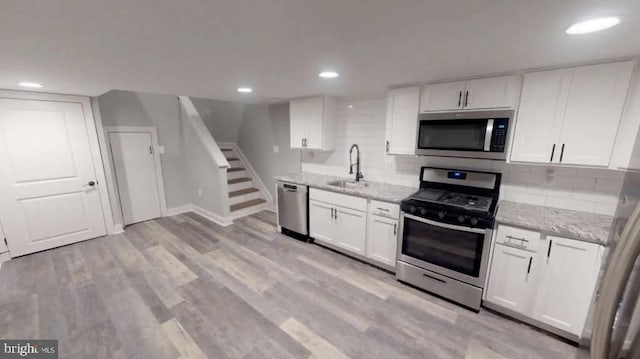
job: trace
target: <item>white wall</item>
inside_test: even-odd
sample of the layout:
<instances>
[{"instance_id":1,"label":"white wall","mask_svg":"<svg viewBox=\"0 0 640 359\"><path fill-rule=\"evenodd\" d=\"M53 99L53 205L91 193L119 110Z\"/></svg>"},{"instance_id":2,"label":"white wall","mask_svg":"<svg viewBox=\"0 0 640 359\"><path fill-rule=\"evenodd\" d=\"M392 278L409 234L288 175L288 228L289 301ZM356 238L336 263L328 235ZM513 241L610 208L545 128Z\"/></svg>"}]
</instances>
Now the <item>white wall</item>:
<instances>
[{"instance_id":1,"label":"white wall","mask_svg":"<svg viewBox=\"0 0 640 359\"><path fill-rule=\"evenodd\" d=\"M338 116L336 130L336 150L331 152L303 151L302 158L302 171L343 176L348 176L349 148L353 143L357 143L361 150L361 166L366 180L377 181L417 187L420 166L435 166L473 169L492 170L503 173L503 185L501 189L501 199L611 215L614 214L623 180L624 174L616 171L508 164L503 161L492 161L418 156L390 156L385 153L385 130L386 98L366 98L362 99L340 101L338 105ZM351 110L346 106L350 104L355 105Z\"/></svg>"},{"instance_id":2,"label":"white wall","mask_svg":"<svg viewBox=\"0 0 640 359\"><path fill-rule=\"evenodd\" d=\"M243 115L245 107L245 103L190 97L191 100L211 134L217 142L227 142L236 143L238 138L238 134L243 121Z\"/></svg>"},{"instance_id":3,"label":"white wall","mask_svg":"<svg viewBox=\"0 0 640 359\"><path fill-rule=\"evenodd\" d=\"M274 176L300 172L300 150L290 148L290 132L289 109L288 103L282 104L261 104L247 105L244 112L243 121L239 131L237 144L271 194L275 199L275 185ZM274 153L274 146L278 146L278 153Z\"/></svg>"}]
</instances>

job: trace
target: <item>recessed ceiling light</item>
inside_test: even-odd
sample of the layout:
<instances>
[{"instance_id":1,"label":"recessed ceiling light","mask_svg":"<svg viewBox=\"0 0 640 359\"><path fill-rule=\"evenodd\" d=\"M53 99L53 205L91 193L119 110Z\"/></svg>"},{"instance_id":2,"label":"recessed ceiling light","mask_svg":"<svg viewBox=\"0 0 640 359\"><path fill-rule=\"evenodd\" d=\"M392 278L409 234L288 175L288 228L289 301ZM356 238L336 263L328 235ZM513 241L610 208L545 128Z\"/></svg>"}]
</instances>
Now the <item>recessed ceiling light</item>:
<instances>
[{"instance_id":1,"label":"recessed ceiling light","mask_svg":"<svg viewBox=\"0 0 640 359\"><path fill-rule=\"evenodd\" d=\"M340 75L336 72L332 71L323 71L318 74L319 77L324 78L335 78L339 76Z\"/></svg>"},{"instance_id":2,"label":"recessed ceiling light","mask_svg":"<svg viewBox=\"0 0 640 359\"><path fill-rule=\"evenodd\" d=\"M33 88L42 88L43 86L43 85L38 83L32 82L21 82L17 85L24 87Z\"/></svg>"},{"instance_id":3,"label":"recessed ceiling light","mask_svg":"<svg viewBox=\"0 0 640 359\"><path fill-rule=\"evenodd\" d=\"M248 87L239 87L237 90L238 92L243 93L251 93L253 91L252 88Z\"/></svg>"},{"instance_id":4,"label":"recessed ceiling light","mask_svg":"<svg viewBox=\"0 0 640 359\"><path fill-rule=\"evenodd\" d=\"M598 18L585 21L574 24L566 30L566 34L582 34L595 32L610 28L620 23L620 19L617 17L605 17L601 18Z\"/></svg>"},{"instance_id":5,"label":"recessed ceiling light","mask_svg":"<svg viewBox=\"0 0 640 359\"><path fill-rule=\"evenodd\" d=\"M349 109L353 109L354 107L354 105L351 105L351 104L347 106Z\"/></svg>"}]
</instances>

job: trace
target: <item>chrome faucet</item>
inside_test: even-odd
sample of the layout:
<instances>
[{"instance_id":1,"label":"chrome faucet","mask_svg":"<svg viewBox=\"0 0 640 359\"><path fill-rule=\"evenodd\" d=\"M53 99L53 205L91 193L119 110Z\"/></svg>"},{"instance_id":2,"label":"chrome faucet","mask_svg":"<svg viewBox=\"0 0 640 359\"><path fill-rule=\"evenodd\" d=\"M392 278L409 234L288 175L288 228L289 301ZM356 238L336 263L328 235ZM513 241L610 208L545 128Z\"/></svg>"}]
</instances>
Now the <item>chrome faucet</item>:
<instances>
[{"instance_id":1,"label":"chrome faucet","mask_svg":"<svg viewBox=\"0 0 640 359\"><path fill-rule=\"evenodd\" d=\"M352 162L352 154L354 147L357 151L357 157L355 167L356 165L356 172L355 181L357 182L364 177L361 171L360 170L360 153L359 148L357 144L353 144L350 149L349 151L350 157L350 167L349 174L353 174L353 168L354 164Z\"/></svg>"}]
</instances>

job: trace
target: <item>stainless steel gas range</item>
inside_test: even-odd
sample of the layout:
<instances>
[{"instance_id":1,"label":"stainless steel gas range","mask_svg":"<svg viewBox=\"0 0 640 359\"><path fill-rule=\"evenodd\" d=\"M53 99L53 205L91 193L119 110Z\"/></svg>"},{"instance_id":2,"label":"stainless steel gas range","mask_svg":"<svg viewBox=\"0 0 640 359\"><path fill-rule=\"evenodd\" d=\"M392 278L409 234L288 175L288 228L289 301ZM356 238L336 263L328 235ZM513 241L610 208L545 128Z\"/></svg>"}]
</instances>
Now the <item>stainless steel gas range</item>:
<instances>
[{"instance_id":1,"label":"stainless steel gas range","mask_svg":"<svg viewBox=\"0 0 640 359\"><path fill-rule=\"evenodd\" d=\"M501 174L496 173L427 167L422 167L420 177L420 190L401 202L401 218L396 271L397 279L459 303L474 310L479 310L487 271L489 251L500 184Z\"/></svg>"}]
</instances>

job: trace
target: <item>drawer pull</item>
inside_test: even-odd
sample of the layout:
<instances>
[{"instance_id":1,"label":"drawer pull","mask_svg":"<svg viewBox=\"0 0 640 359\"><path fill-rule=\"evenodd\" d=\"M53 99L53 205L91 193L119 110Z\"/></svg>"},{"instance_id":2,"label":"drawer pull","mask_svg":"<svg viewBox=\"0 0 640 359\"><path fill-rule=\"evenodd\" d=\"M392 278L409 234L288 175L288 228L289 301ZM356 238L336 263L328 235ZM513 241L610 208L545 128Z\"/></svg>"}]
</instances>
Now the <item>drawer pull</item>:
<instances>
[{"instance_id":1,"label":"drawer pull","mask_svg":"<svg viewBox=\"0 0 640 359\"><path fill-rule=\"evenodd\" d=\"M509 235L507 235L506 238L510 239L517 240L528 243L530 241L526 240L523 236L522 238L516 237Z\"/></svg>"},{"instance_id":2,"label":"drawer pull","mask_svg":"<svg viewBox=\"0 0 640 359\"><path fill-rule=\"evenodd\" d=\"M445 283L448 283L446 281L436 277L429 275L425 273L423 273L423 276L439 282L447 284Z\"/></svg>"},{"instance_id":3,"label":"drawer pull","mask_svg":"<svg viewBox=\"0 0 640 359\"><path fill-rule=\"evenodd\" d=\"M532 263L532 258L531 256L528 264L527 274L530 274L530 271Z\"/></svg>"},{"instance_id":4,"label":"drawer pull","mask_svg":"<svg viewBox=\"0 0 640 359\"><path fill-rule=\"evenodd\" d=\"M389 212L389 209L377 207L376 209L382 211Z\"/></svg>"}]
</instances>

